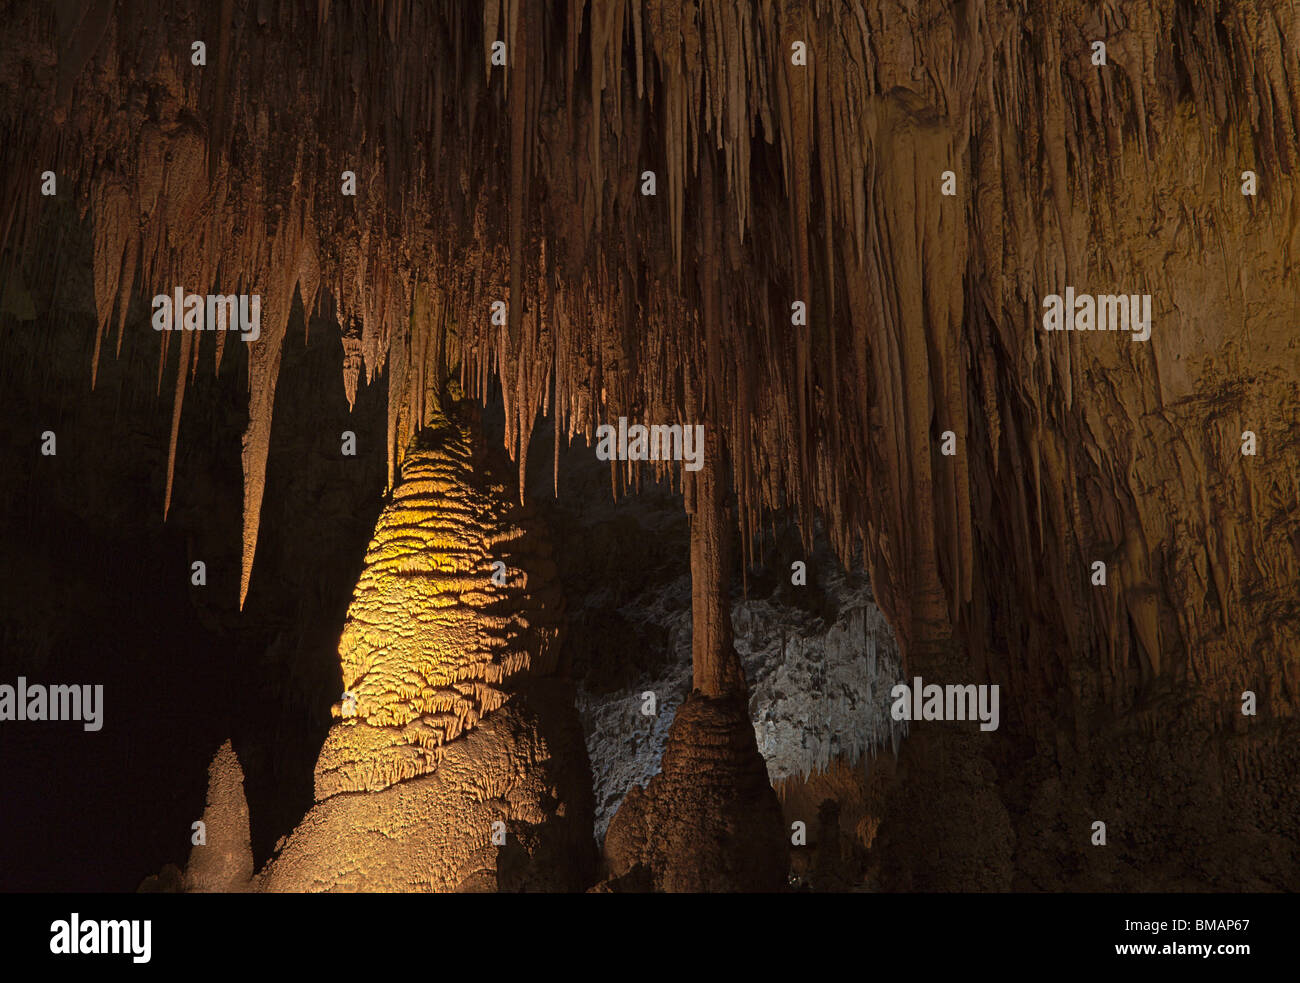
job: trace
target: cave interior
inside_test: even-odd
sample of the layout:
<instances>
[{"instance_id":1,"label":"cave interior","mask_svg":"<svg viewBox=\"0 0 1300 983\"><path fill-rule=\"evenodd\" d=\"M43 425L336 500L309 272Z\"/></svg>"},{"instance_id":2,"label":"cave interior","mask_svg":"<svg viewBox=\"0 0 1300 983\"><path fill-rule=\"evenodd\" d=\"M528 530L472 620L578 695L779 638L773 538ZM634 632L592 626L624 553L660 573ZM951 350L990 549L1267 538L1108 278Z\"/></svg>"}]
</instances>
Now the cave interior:
<instances>
[{"instance_id":1,"label":"cave interior","mask_svg":"<svg viewBox=\"0 0 1300 983\"><path fill-rule=\"evenodd\" d=\"M0 375L3 379L0 584L0 889L53 891L1295 891L1300 883L1300 5L1291 0L964 0L447 0L225 0L213 3L0 1ZM103 687L96 726L31 711L26 683ZM936 715L923 708L924 684L950 689Z\"/></svg>"}]
</instances>

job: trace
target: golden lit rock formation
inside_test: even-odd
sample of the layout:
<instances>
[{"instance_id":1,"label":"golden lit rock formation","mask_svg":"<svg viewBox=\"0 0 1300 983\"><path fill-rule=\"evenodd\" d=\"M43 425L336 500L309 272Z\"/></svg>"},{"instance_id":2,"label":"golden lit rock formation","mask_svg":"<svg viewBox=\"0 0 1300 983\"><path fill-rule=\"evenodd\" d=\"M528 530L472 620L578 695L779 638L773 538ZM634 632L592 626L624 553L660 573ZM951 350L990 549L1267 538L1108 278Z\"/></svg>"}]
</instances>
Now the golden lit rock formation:
<instances>
[{"instance_id":1,"label":"golden lit rock formation","mask_svg":"<svg viewBox=\"0 0 1300 983\"><path fill-rule=\"evenodd\" d=\"M437 891L515 889L575 890L584 886L594 854L590 771L570 684L552 676L557 667L561 601L547 538L489 461L472 406L461 403L435 415L408 452L391 504L381 513L338 647L345 691L316 767L316 804L258 879L259 890Z\"/></svg>"},{"instance_id":2,"label":"golden lit rock formation","mask_svg":"<svg viewBox=\"0 0 1300 983\"><path fill-rule=\"evenodd\" d=\"M546 676L556 668L562 603L545 536L530 527L531 516L502 485L485 476L486 451L466 425L438 415L407 456L391 503L381 514L339 645L345 695L332 710L337 719L318 762L316 788L319 800L344 791L376 791L435 769L444 746L503 705L517 676Z\"/></svg>"},{"instance_id":3,"label":"golden lit rock formation","mask_svg":"<svg viewBox=\"0 0 1300 983\"><path fill-rule=\"evenodd\" d=\"M490 891L575 891L586 887L593 875L594 847L591 837L590 775L569 688L551 679L510 700L471 731L445 746L435 770L377 792L337 794L315 804L255 881L255 889L265 891L465 892Z\"/></svg>"}]
</instances>

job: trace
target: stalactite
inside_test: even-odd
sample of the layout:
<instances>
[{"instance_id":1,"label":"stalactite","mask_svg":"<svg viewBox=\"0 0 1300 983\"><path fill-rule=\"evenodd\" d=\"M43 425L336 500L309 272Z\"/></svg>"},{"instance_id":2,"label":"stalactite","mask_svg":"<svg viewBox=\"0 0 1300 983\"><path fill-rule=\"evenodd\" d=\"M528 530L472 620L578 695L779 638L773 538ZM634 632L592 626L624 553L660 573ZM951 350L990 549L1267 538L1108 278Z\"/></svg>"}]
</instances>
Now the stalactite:
<instances>
[{"instance_id":1,"label":"stalactite","mask_svg":"<svg viewBox=\"0 0 1300 983\"><path fill-rule=\"evenodd\" d=\"M249 349L242 598L251 578L282 338L296 291L307 313L331 311L343 334L340 380L348 400L387 372L390 475L406 433L425 423L431 367L445 364L479 398L498 381L505 396L508 446L522 469L539 411L570 439L626 414L651 422L709 422L728 448L744 549L768 510L793 509L806 529L819 514L841 558L869 566L881 602L905 642L979 628L992 648L1095 645L1114 666L1127 666L1133 645L1162 668L1177 619L1238 632L1249 583L1290 584L1295 566L1272 541L1257 545L1259 574L1235 561L1248 536L1215 519L1223 498L1284 510L1295 488L1190 483L1177 492L1212 584L1218 612L1190 605L1168 620L1150 589L1169 553L1169 517L1141 507L1150 464L1127 470L1115 455L1156 456L1134 446L1097 392L1110 383L1157 396L1142 413L1203 431L1205 419L1187 417L1186 363L1166 348L1120 350L1035 330L1041 297L1091 276L1172 298L1179 287L1142 242L1194 234L1223 259L1222 311L1261 324L1251 277L1230 273L1234 256L1270 241L1280 283L1294 285L1297 136L1300 126L1300 12L1283 0L1208 5L1152 0L1098 19L1075 3L835 4L806 0L764 4L497 0L482 6L295 2L265 16L229 2L165 17L152 3L45 16L36 3L15 3L0 85L25 112L1 119L0 160L16 178L0 195L4 255L27 255L50 203L35 190L33 169L58 171L60 195L84 210L94 234L95 382L114 311L120 352L131 293L263 291L263 331ZM1075 572L1115 528L1126 598L1093 605ZM1025 632L975 610L978 590L1032 597L1043 591ZM171 387L174 435L198 344L175 356L161 332L158 385ZM1262 195L1239 203L1231 184L1191 173L1187 160L1233 178L1248 164L1262 174ZM1223 439L1195 451L1207 474L1235 464ZM1136 180L1163 193L1117 208L1114 191ZM1089 63L1087 42L1099 31L1111 42L1105 71ZM633 465L610 468L615 494L640 480ZM1237 372L1209 341L1200 368ZM963 449L951 460L932 450L945 430ZM207 66L190 64L193 38L210 38ZM955 199L935 191L943 170L959 178ZM791 301L810 305L806 327L789 323ZM490 303L508 301L506 328L491 324ZM343 170L357 174L356 197L339 193ZM657 172L658 195L640 194L644 170ZM978 528L975 509L999 516L995 531ZM504 70L490 65L496 40L507 42Z\"/></svg>"},{"instance_id":2,"label":"stalactite","mask_svg":"<svg viewBox=\"0 0 1300 983\"><path fill-rule=\"evenodd\" d=\"M732 532L723 514L726 497L724 459L716 436L709 439L710 463L697 475L691 526L691 568L693 628L692 635L693 687L708 697L735 696L745 694L745 680L732 641L729 580L730 552L727 546Z\"/></svg>"}]
</instances>

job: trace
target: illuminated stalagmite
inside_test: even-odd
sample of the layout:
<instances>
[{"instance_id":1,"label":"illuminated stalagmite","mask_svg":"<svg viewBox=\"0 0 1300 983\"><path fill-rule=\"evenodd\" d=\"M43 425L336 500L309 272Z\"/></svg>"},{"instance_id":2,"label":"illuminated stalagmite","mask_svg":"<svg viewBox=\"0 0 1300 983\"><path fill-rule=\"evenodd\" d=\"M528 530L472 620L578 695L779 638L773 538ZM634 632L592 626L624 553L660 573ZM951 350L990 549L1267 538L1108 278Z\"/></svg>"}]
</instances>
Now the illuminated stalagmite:
<instances>
[{"instance_id":1,"label":"illuminated stalagmite","mask_svg":"<svg viewBox=\"0 0 1300 983\"><path fill-rule=\"evenodd\" d=\"M890 844L889 885L1123 887L1139 868L1170 888L1184 876L1149 864L1155 842L1200 860L1196 884L1297 885L1300 861L1286 844L1300 807L1283 789L1298 765L1294 717L1300 681L1294 420L1299 416L1300 8L1293 0L926 1L536 0L375 4L301 0L271 5L11 4L3 56L0 227L9 255L41 258L39 172L50 168L93 225L100 342L123 329L130 297L184 288L263 295L262 339L249 345L242 598L251 588L280 351L293 300L337 316L343 332L342 386L386 375L394 475L440 367L456 366L471 397L503 385L509 450L522 470L538 415L550 414L563 438L616 419L710 422L729 451L735 522L744 548L768 509L823 521L843 560L864 562L912 673L937 680L1000 682L1007 694L1002 732L982 739L921 724L907 744L881 841ZM1152 336L1042 330L1042 299L1066 291L1152 296ZM187 379L232 348L181 334L159 342L181 347L170 405L179 420ZM1085 830L1102 813L1128 834L1089 854ZM633 464L611 468L615 492L638 481ZM1247 689L1264 709L1253 719L1239 713ZM941 864L938 843L953 843L962 863ZM206 65L191 62L194 40L207 39ZM1094 562L1108 564L1104 587L1089 581ZM356 197L341 193L343 171L356 174ZM1168 789L1199 788L1188 808ZM1213 859L1233 843L1239 868Z\"/></svg>"},{"instance_id":2,"label":"illuminated stalagmite","mask_svg":"<svg viewBox=\"0 0 1300 983\"><path fill-rule=\"evenodd\" d=\"M257 890L577 890L593 875L591 777L570 684L554 676L559 653L561 602L547 538L491 465L471 405L452 404L448 415L435 408L406 459L391 504L381 513L339 646L344 692L316 767L316 804L253 883Z\"/></svg>"},{"instance_id":3,"label":"illuminated stalagmite","mask_svg":"<svg viewBox=\"0 0 1300 983\"><path fill-rule=\"evenodd\" d=\"M532 516L502 486L484 478L488 458L481 438L473 437L469 423L458 423L437 413L404 463L400 482L379 521L340 641L344 695L332 711L339 720L322 750L317 776L318 798L349 791L375 791L434 770L446 745L499 708L520 677L550 675L557 665L561 599L547 541L540 530L528 528Z\"/></svg>"}]
</instances>

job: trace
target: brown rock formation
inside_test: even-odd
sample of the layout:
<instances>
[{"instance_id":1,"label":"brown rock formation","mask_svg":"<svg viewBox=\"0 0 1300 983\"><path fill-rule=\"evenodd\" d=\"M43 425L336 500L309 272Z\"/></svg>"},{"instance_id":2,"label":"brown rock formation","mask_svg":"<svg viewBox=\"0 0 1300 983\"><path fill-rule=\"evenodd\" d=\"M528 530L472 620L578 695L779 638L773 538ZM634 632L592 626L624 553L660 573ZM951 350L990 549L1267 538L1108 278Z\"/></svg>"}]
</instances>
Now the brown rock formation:
<instances>
[{"instance_id":1,"label":"brown rock formation","mask_svg":"<svg viewBox=\"0 0 1300 983\"><path fill-rule=\"evenodd\" d=\"M191 893L230 892L249 890L254 872L254 865L250 842L249 811L244 791L244 774L231 744L228 740L217 752L209 768L209 786L206 806L203 817L206 843L193 846L184 877L184 891Z\"/></svg>"},{"instance_id":2,"label":"brown rock formation","mask_svg":"<svg viewBox=\"0 0 1300 983\"><path fill-rule=\"evenodd\" d=\"M870 760L864 759L853 766L832 760L824 771L815 771L806 776L794 776L776 784L787 829L795 822L803 822L807 838L806 847L791 849L791 879L797 888L823 892L860 889L872 879L867 867L868 852L873 845L879 824L882 793L893 781L893 756L886 749Z\"/></svg>"},{"instance_id":3,"label":"brown rock formation","mask_svg":"<svg viewBox=\"0 0 1300 983\"><path fill-rule=\"evenodd\" d=\"M663 756L661 770L644 791L634 785L611 822L603 849L613 878L623 878L639 866L645 866L656 891L774 891L783 888L788 867L779 806L755 740L742 667L733 646L729 597L731 523L725 514L725 455L717 436L706 437L706 464L696 477L690 535L693 622L692 649L694 689L677 711Z\"/></svg>"},{"instance_id":4,"label":"brown rock formation","mask_svg":"<svg viewBox=\"0 0 1300 983\"><path fill-rule=\"evenodd\" d=\"M613 879L626 877L642 866L648 870L653 889L661 891L776 891L784 887L788 860L775 798L764 763L755 746L753 729L744 700L705 697L696 691L677 710L659 772L645 790L633 786L607 830L604 851Z\"/></svg>"}]
</instances>

